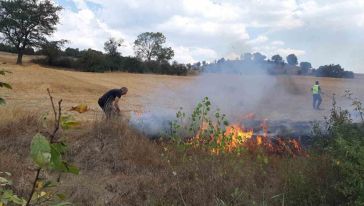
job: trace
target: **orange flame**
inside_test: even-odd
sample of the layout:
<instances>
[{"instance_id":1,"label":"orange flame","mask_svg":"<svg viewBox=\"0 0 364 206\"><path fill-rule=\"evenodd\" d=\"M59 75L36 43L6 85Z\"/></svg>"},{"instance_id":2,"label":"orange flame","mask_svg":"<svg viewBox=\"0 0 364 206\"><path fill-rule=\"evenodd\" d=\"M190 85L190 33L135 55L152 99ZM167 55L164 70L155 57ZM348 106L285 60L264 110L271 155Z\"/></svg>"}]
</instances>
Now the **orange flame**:
<instances>
[{"instance_id":1,"label":"orange flame","mask_svg":"<svg viewBox=\"0 0 364 206\"><path fill-rule=\"evenodd\" d=\"M218 154L221 152L233 152L241 148L245 148L249 151L255 151L259 147L260 147L269 154L279 154L277 155L288 154L293 156L296 155L306 155L299 141L292 139L276 138L274 139L268 138L268 126L267 119L264 119L260 125L263 131L263 136L258 136L254 135L254 129L245 129L244 126L239 126L238 124L234 124L227 126L225 132L219 135L214 144L216 146L210 150L213 154ZM207 130L209 126L207 123L202 123L199 130L193 140L197 141L199 145L209 143L215 139L213 134L207 139L203 140L200 136L203 132Z\"/></svg>"}]
</instances>

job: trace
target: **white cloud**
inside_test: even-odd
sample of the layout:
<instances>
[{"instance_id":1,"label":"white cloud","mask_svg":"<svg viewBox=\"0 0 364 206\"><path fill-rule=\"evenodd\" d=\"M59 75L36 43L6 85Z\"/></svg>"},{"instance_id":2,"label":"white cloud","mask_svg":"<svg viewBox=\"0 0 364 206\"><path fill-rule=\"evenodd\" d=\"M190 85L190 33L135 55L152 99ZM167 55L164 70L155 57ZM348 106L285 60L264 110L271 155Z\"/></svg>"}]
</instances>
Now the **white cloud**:
<instances>
[{"instance_id":1,"label":"white cloud","mask_svg":"<svg viewBox=\"0 0 364 206\"><path fill-rule=\"evenodd\" d=\"M232 4L224 2L218 3L213 1L207 0L183 0L183 7L186 12L187 15L201 17L205 19L210 19L219 22L233 21L239 19L240 15L240 13L243 11L239 8Z\"/></svg>"},{"instance_id":2,"label":"white cloud","mask_svg":"<svg viewBox=\"0 0 364 206\"><path fill-rule=\"evenodd\" d=\"M283 56L288 56L290 54L294 54L299 57L300 57L304 56L306 52L303 50L298 49L286 48L279 48L278 50L277 48L277 53L282 55Z\"/></svg>"},{"instance_id":3,"label":"white cloud","mask_svg":"<svg viewBox=\"0 0 364 206\"><path fill-rule=\"evenodd\" d=\"M218 56L216 52L214 50L206 48L191 47L175 46L172 45L173 49L174 47L175 55L175 60L182 63L194 63L203 60L211 61L218 58Z\"/></svg>"},{"instance_id":4,"label":"white cloud","mask_svg":"<svg viewBox=\"0 0 364 206\"><path fill-rule=\"evenodd\" d=\"M264 35L259 35L257 38L249 40L248 42L247 40L247 43L253 45L266 43L268 41L268 37Z\"/></svg>"},{"instance_id":5,"label":"white cloud","mask_svg":"<svg viewBox=\"0 0 364 206\"><path fill-rule=\"evenodd\" d=\"M364 53L364 49L357 46L364 44L364 39L362 35L364 27L364 0L358 0L263 0L247 0L243 1L229 0L178 0L174 1L162 0L73 0L77 10L66 10L62 12L61 24L54 38L70 40L73 47L102 49L105 41L110 37L122 38L126 40L125 45L121 50L124 55L133 55L132 44L138 34L147 31L160 31L166 35L168 45L172 45L176 54L175 59L182 62L206 60L223 57L232 57L248 51L264 53L268 56L278 53L283 56L292 53L305 58L315 64L324 64L326 59L332 61L333 56L331 51L335 51L335 59L337 63L346 62L345 68L360 69L357 65L364 64L364 59L357 55L352 55L349 61L343 58L348 56L344 51L356 51L356 53ZM96 9L88 3L90 2L100 5Z\"/></svg>"},{"instance_id":6,"label":"white cloud","mask_svg":"<svg viewBox=\"0 0 364 206\"><path fill-rule=\"evenodd\" d=\"M283 46L285 43L282 41L278 41L280 40L276 41L272 41L271 44L272 45L279 46Z\"/></svg>"}]
</instances>

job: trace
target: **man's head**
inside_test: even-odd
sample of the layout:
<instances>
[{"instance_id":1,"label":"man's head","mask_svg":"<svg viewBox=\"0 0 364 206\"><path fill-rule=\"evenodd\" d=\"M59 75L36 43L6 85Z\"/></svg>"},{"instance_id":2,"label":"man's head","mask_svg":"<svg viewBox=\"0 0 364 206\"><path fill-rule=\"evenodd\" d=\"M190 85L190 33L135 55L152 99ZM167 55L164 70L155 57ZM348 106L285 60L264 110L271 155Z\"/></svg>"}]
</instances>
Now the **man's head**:
<instances>
[{"instance_id":1,"label":"man's head","mask_svg":"<svg viewBox=\"0 0 364 206\"><path fill-rule=\"evenodd\" d=\"M318 85L319 85L319 81L316 81L315 84Z\"/></svg>"},{"instance_id":2,"label":"man's head","mask_svg":"<svg viewBox=\"0 0 364 206\"><path fill-rule=\"evenodd\" d=\"M123 95L127 94L128 90L126 87L123 87L119 90L121 90Z\"/></svg>"}]
</instances>

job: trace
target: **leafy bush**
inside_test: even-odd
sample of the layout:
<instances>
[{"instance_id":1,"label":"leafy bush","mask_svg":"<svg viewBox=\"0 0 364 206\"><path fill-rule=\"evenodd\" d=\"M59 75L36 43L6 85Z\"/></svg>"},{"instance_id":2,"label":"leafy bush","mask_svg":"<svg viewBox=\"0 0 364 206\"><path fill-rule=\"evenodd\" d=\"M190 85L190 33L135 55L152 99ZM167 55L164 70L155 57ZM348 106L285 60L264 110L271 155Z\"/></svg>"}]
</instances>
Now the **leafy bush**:
<instances>
[{"instance_id":1,"label":"leafy bush","mask_svg":"<svg viewBox=\"0 0 364 206\"><path fill-rule=\"evenodd\" d=\"M343 78L354 78L354 73L350 71L345 71L339 64L337 65L332 64L328 65L321 66L316 70L315 71L315 75L319 77L326 77Z\"/></svg>"},{"instance_id":2,"label":"leafy bush","mask_svg":"<svg viewBox=\"0 0 364 206\"><path fill-rule=\"evenodd\" d=\"M78 48L74 49L76 48L72 48L68 47L69 48L66 48L64 52L66 56L73 57L77 58L81 56L81 53Z\"/></svg>"},{"instance_id":3,"label":"leafy bush","mask_svg":"<svg viewBox=\"0 0 364 206\"><path fill-rule=\"evenodd\" d=\"M353 123L349 111L344 110L336 105L335 97L333 97L333 106L330 117L327 120L326 127L326 131L317 135L317 147L320 154L327 155L330 159L335 181L331 182L329 192L336 195L335 199L337 200L335 204L340 205L344 204L351 205L364 205L364 122L358 123Z\"/></svg>"},{"instance_id":4,"label":"leafy bush","mask_svg":"<svg viewBox=\"0 0 364 206\"><path fill-rule=\"evenodd\" d=\"M9 178L11 177L11 173L7 172L1 172L0 170L0 206L7 205L11 203L18 205L25 205L26 201L26 200L14 194L13 190L10 189L12 182Z\"/></svg>"}]
</instances>

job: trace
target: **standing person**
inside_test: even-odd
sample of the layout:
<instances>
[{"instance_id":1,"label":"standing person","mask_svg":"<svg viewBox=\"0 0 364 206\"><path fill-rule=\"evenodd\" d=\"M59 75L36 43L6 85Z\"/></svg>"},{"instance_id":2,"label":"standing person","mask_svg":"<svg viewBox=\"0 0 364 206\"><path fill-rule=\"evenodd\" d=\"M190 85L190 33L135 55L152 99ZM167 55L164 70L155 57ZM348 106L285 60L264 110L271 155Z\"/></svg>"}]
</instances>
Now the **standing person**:
<instances>
[{"instance_id":1,"label":"standing person","mask_svg":"<svg viewBox=\"0 0 364 206\"><path fill-rule=\"evenodd\" d=\"M114 115L120 113L120 109L118 103L122 95L126 95L128 91L129 90L125 87L120 88L122 89L114 89L110 90L103 95L103 96L99 98L98 103L106 115L106 118L109 119Z\"/></svg>"},{"instance_id":2,"label":"standing person","mask_svg":"<svg viewBox=\"0 0 364 206\"><path fill-rule=\"evenodd\" d=\"M316 80L315 85L313 85L311 89L313 96L313 109L315 109L319 110L321 108L319 108L322 101L321 94L321 89L319 83L319 81L317 81Z\"/></svg>"}]
</instances>

